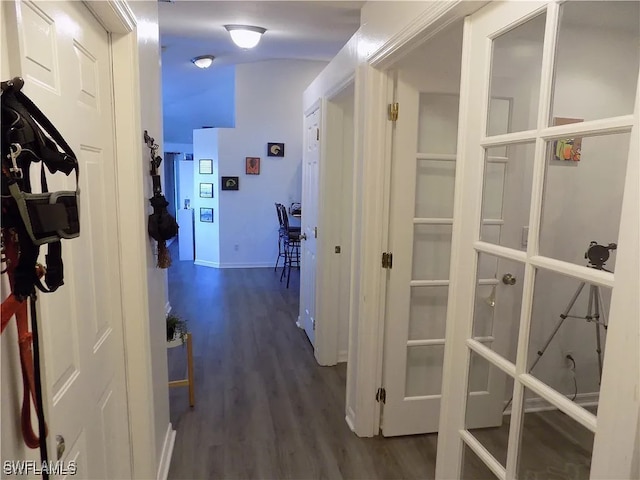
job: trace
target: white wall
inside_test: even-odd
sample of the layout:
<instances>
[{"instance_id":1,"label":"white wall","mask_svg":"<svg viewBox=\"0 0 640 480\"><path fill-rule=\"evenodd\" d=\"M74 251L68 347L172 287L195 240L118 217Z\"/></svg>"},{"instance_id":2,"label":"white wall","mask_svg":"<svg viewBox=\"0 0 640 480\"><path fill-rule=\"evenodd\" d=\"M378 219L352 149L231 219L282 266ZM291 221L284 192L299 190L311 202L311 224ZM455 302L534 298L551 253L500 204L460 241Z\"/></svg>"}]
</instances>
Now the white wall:
<instances>
[{"instance_id":1,"label":"white wall","mask_svg":"<svg viewBox=\"0 0 640 480\"><path fill-rule=\"evenodd\" d=\"M194 218L195 263L203 266L220 267L220 211L219 207L220 191L220 182L218 173L219 155L218 151L219 129L199 129L193 131L194 161L185 163L192 163L193 172L192 197L191 206L195 209ZM199 198L199 187L199 183L213 183L213 198ZM199 174L199 163L200 159L211 159L213 164L213 174ZM200 222L200 207L213 208L213 223Z\"/></svg>"},{"instance_id":2,"label":"white wall","mask_svg":"<svg viewBox=\"0 0 640 480\"><path fill-rule=\"evenodd\" d=\"M195 196L194 187L194 161L179 160L178 165L178 175L179 179L178 188L178 203L177 208L180 209L184 208L185 200L189 198L191 207L193 209L194 194Z\"/></svg>"},{"instance_id":3,"label":"white wall","mask_svg":"<svg viewBox=\"0 0 640 480\"><path fill-rule=\"evenodd\" d=\"M149 315L150 320L149 335L151 350L151 362L153 389L153 407L155 422L155 465L160 462L169 423L168 376L166 345L166 327L165 318L168 305L168 287L166 270L156 268L156 242L149 238L147 246L146 266L148 283ZM164 151L161 141L163 129L162 122L162 110L160 52L158 22L158 7L155 1L136 1L129 3L138 23L138 36L141 115L142 128L148 130L149 134L160 144L160 152ZM145 201L152 196L152 185L147 164L141 164L145 181ZM141 147L143 151L143 158L148 158L148 150L141 140ZM148 207L148 214L153 210Z\"/></svg>"},{"instance_id":4,"label":"white wall","mask_svg":"<svg viewBox=\"0 0 640 480\"><path fill-rule=\"evenodd\" d=\"M220 227L220 267L230 267L273 266L277 255L278 224L274 203L279 202L288 205L292 202L301 200L302 118L302 92L327 63L321 62L286 60L268 61L238 65L236 69L236 118L235 129L219 129L219 176L239 176L239 191L229 191L219 192L217 217ZM248 155L262 158L260 175L245 175L245 159ZM267 142L285 142L285 157L267 157ZM197 140L194 136L194 146L197 154L198 148ZM196 242L204 237L196 233Z\"/></svg>"},{"instance_id":5,"label":"white wall","mask_svg":"<svg viewBox=\"0 0 640 480\"><path fill-rule=\"evenodd\" d=\"M219 65L215 63L211 68L204 70L199 69L185 59L177 68L163 69L163 109L164 137L165 141L186 143L191 142L193 130L206 126L219 127L233 127L235 120L234 109L235 65ZM197 77L188 76L189 88L185 89L184 70L198 70ZM174 43L175 38L168 41ZM166 55L172 52L166 52L162 55ZM170 48L177 48L174 44Z\"/></svg>"}]
</instances>

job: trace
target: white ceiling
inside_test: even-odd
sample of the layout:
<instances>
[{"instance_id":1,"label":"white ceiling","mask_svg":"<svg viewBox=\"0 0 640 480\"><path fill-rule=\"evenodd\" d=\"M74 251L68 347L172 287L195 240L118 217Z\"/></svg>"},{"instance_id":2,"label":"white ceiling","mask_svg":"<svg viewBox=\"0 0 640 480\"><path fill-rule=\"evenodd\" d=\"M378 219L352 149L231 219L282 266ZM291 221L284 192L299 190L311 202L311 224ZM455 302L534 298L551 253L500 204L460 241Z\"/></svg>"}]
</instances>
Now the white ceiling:
<instances>
[{"instance_id":1,"label":"white ceiling","mask_svg":"<svg viewBox=\"0 0 640 480\"><path fill-rule=\"evenodd\" d=\"M297 59L330 61L360 26L360 9L365 2L359 1L203 1L176 0L172 2L159 2L159 19L162 51L163 98L165 121L171 124L181 121L179 112L188 112L188 98L201 103L202 93L229 90L221 84L230 78L229 71L234 64L275 59ZM224 24L243 24L259 26L267 29L259 45L253 50L242 50L233 44L228 33L224 28ZM197 69L190 61L192 57L208 54L216 56L213 66L206 70ZM199 118L193 128L212 124L204 118ZM187 123L192 124L194 119L184 119Z\"/></svg>"}]
</instances>

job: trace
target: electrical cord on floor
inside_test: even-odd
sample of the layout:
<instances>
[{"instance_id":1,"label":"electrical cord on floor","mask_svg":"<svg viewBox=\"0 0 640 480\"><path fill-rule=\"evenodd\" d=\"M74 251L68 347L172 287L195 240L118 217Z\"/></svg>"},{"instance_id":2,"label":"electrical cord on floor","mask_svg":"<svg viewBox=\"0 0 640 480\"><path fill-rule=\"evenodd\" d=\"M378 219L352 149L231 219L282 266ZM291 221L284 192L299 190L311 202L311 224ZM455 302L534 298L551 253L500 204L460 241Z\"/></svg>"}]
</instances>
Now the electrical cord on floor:
<instances>
[{"instance_id":1,"label":"electrical cord on floor","mask_svg":"<svg viewBox=\"0 0 640 480\"><path fill-rule=\"evenodd\" d=\"M571 354L567 354L565 358L570 361L572 362L572 367L570 367L572 374L574 385L574 395L572 399L570 400L575 401L575 398L576 400L578 390L577 386L576 373L576 364L575 360L572 356Z\"/></svg>"}]
</instances>

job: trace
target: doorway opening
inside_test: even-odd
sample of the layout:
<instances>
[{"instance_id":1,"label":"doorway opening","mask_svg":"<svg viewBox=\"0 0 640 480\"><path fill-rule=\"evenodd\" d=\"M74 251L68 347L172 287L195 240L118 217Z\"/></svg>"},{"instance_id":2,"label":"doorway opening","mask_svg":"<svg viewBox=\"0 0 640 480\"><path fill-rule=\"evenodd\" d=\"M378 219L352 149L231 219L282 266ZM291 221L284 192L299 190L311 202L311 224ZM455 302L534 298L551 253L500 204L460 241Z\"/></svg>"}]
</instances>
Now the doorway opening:
<instances>
[{"instance_id":1,"label":"doorway opening","mask_svg":"<svg viewBox=\"0 0 640 480\"><path fill-rule=\"evenodd\" d=\"M389 220L389 251L393 256L392 268L388 270L382 377L385 399L382 409L381 431L384 436L391 436L438 432L449 281L454 192L457 158L459 94L462 53L463 24L460 20L413 50L391 67L394 78L394 102L398 102L398 117L393 127L392 138Z\"/></svg>"},{"instance_id":2,"label":"doorway opening","mask_svg":"<svg viewBox=\"0 0 640 480\"><path fill-rule=\"evenodd\" d=\"M315 358L320 365L327 366L347 362L349 354L349 330L352 259L352 218L353 206L354 122L355 88L353 78L345 85L341 86L335 94L329 96L316 111L322 117L317 130L309 130L311 115L307 119L307 141L309 145L319 141L317 180L313 179L309 160L313 155L312 148L306 147L304 164L307 169L303 174L304 192L310 192L314 181L318 182L316 198L303 194L304 201L317 204L317 223L318 227L317 260L314 276L315 291L311 294L310 263L308 251L309 235L316 235L303 220L303 233L307 234L306 243L303 247L303 257L300 305L301 324L314 347ZM315 312L311 312L311 299L315 305Z\"/></svg>"}]
</instances>

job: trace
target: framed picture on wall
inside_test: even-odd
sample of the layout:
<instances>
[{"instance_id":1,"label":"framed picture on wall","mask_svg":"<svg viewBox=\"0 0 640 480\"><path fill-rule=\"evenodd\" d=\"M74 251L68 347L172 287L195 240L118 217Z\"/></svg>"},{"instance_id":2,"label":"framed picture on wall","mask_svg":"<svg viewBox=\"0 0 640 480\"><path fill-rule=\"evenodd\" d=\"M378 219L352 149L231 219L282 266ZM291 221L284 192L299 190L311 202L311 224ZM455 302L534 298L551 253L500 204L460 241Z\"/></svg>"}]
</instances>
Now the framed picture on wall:
<instances>
[{"instance_id":1,"label":"framed picture on wall","mask_svg":"<svg viewBox=\"0 0 640 480\"><path fill-rule=\"evenodd\" d=\"M555 160L575 165L581 160L581 151L582 137L576 137L572 138L562 138L554 141L554 148L553 152ZM580 123L584 121L584 119L559 117L554 117L553 121L553 125L563 125L575 123Z\"/></svg>"},{"instance_id":2,"label":"framed picture on wall","mask_svg":"<svg viewBox=\"0 0 640 480\"><path fill-rule=\"evenodd\" d=\"M268 156L277 157L284 157L285 151L285 144L283 143L268 143Z\"/></svg>"},{"instance_id":3,"label":"framed picture on wall","mask_svg":"<svg viewBox=\"0 0 640 480\"><path fill-rule=\"evenodd\" d=\"M200 208L200 221L202 222L209 223L213 223L213 208L212 208L202 207L204 208Z\"/></svg>"},{"instance_id":4,"label":"framed picture on wall","mask_svg":"<svg viewBox=\"0 0 640 480\"><path fill-rule=\"evenodd\" d=\"M239 178L236 176L224 176L222 177L221 178L221 189L224 190L239 190Z\"/></svg>"},{"instance_id":5,"label":"framed picture on wall","mask_svg":"<svg viewBox=\"0 0 640 480\"><path fill-rule=\"evenodd\" d=\"M200 159L199 162L199 174L212 174L213 172L213 163L212 159Z\"/></svg>"},{"instance_id":6,"label":"framed picture on wall","mask_svg":"<svg viewBox=\"0 0 640 480\"><path fill-rule=\"evenodd\" d=\"M246 165L245 164L246 169L245 171L247 175L259 175L260 173L260 158L258 157L246 157L245 161Z\"/></svg>"},{"instance_id":7,"label":"framed picture on wall","mask_svg":"<svg viewBox=\"0 0 640 480\"><path fill-rule=\"evenodd\" d=\"M213 198L213 184L211 183L200 183L200 192L199 196L202 198Z\"/></svg>"}]
</instances>

